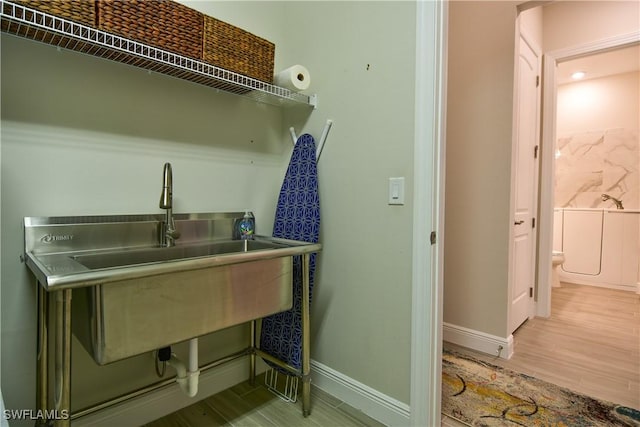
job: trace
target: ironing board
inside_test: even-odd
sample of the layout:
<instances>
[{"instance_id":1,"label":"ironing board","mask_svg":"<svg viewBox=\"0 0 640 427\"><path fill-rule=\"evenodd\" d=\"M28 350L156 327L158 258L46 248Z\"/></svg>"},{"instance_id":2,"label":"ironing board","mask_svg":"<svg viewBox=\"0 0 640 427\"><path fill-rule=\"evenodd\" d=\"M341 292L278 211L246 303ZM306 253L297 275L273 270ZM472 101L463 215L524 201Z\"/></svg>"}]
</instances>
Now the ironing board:
<instances>
[{"instance_id":1,"label":"ironing board","mask_svg":"<svg viewBox=\"0 0 640 427\"><path fill-rule=\"evenodd\" d=\"M304 134L297 139L279 195L273 230L274 237L317 243L319 239L320 211L318 188L315 140L310 134ZM300 370L302 362L302 327L301 323L302 291L302 260L299 255L293 258L293 309L263 318L260 341L260 350L270 354ZM316 254L311 254L309 262L309 305L311 303L316 261ZM286 374L285 371L265 360L274 369Z\"/></svg>"}]
</instances>

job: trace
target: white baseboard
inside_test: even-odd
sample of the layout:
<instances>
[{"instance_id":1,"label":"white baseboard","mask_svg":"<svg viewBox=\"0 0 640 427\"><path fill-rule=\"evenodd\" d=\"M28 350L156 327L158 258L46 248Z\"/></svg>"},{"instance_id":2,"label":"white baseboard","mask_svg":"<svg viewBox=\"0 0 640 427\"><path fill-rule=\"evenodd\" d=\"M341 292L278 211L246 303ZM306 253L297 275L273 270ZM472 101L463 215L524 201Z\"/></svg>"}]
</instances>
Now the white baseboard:
<instances>
[{"instance_id":1,"label":"white baseboard","mask_svg":"<svg viewBox=\"0 0 640 427\"><path fill-rule=\"evenodd\" d=\"M451 324L447 323L443 323L443 340L449 342L471 349L503 358L508 360L513 354L513 335L506 338L499 337L482 332Z\"/></svg>"},{"instance_id":2,"label":"white baseboard","mask_svg":"<svg viewBox=\"0 0 640 427\"><path fill-rule=\"evenodd\" d=\"M349 377L319 362L312 360L311 365L312 384L322 390L369 416L388 426L408 426L410 422L410 408L408 404L403 403Z\"/></svg>"},{"instance_id":3,"label":"white baseboard","mask_svg":"<svg viewBox=\"0 0 640 427\"><path fill-rule=\"evenodd\" d=\"M617 284L605 282L600 282L596 280L592 279L584 279L579 276L581 275L573 274L569 275L565 274L560 276L560 281L570 284L589 286L634 292L637 292L640 283L633 283Z\"/></svg>"},{"instance_id":4,"label":"white baseboard","mask_svg":"<svg viewBox=\"0 0 640 427\"><path fill-rule=\"evenodd\" d=\"M248 379L249 371L247 358L240 358L201 374L199 378L198 394L192 398L183 393L177 383L119 404L71 421L73 427L109 427L113 426L128 427L136 427L162 417L235 385ZM264 365L259 365L257 372L264 371Z\"/></svg>"}]
</instances>

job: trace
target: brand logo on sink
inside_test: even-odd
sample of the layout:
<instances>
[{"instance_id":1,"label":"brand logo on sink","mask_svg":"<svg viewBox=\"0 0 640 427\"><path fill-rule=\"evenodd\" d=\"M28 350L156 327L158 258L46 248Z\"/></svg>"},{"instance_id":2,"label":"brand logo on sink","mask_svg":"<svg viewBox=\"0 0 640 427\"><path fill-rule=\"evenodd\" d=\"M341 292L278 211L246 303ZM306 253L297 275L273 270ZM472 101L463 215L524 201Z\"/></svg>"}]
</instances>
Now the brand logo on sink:
<instances>
[{"instance_id":1,"label":"brand logo on sink","mask_svg":"<svg viewBox=\"0 0 640 427\"><path fill-rule=\"evenodd\" d=\"M67 266L66 266L46 265L46 267L50 272L55 273L63 273L71 271L73 271L73 267Z\"/></svg>"},{"instance_id":2,"label":"brand logo on sink","mask_svg":"<svg viewBox=\"0 0 640 427\"><path fill-rule=\"evenodd\" d=\"M73 234L59 235L48 234L43 236L40 240L41 242L46 243L51 243L61 241L69 241L73 240Z\"/></svg>"}]
</instances>

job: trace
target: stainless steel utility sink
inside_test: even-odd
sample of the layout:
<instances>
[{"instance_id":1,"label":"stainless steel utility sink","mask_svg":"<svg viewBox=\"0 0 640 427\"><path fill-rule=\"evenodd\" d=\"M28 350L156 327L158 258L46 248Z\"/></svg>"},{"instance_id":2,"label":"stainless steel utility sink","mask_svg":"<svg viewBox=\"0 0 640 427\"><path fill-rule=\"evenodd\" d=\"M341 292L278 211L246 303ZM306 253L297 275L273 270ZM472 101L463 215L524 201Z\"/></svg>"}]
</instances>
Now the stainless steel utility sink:
<instances>
[{"instance_id":1,"label":"stainless steel utility sink","mask_svg":"<svg viewBox=\"0 0 640 427\"><path fill-rule=\"evenodd\" d=\"M181 236L173 247L160 247L158 239L164 228L162 215L36 218L25 218L25 261L41 285L49 292L73 288L72 330L98 364L105 364L289 309L292 305L293 256L320 251L321 245L255 235L255 240L234 240L234 228L244 213L212 213L208 214L175 214L175 224Z\"/></svg>"}]
</instances>

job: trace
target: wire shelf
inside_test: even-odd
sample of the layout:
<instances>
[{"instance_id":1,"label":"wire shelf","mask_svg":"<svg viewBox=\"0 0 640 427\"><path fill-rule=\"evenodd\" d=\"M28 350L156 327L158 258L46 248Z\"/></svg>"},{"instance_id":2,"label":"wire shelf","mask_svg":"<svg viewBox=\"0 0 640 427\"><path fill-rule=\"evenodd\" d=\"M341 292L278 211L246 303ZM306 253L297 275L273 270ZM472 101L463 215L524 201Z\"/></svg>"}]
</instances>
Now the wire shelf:
<instances>
[{"instance_id":1,"label":"wire shelf","mask_svg":"<svg viewBox=\"0 0 640 427\"><path fill-rule=\"evenodd\" d=\"M279 106L300 105L316 106L316 96L302 94L202 62L138 42L118 36L6 0L0 0L0 9L1 31L9 34L129 65L192 82L252 99L258 102Z\"/></svg>"}]
</instances>

